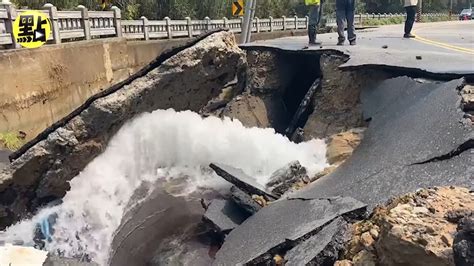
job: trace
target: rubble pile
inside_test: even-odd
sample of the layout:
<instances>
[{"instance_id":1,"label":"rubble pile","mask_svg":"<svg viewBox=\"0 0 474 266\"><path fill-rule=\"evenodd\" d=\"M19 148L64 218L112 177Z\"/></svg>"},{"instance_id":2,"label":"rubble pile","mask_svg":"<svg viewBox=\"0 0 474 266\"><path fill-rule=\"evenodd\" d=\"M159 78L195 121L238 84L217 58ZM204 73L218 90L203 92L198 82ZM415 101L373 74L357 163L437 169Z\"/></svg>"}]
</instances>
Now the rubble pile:
<instances>
[{"instance_id":1,"label":"rubble pile","mask_svg":"<svg viewBox=\"0 0 474 266\"><path fill-rule=\"evenodd\" d=\"M474 216L474 194L465 188L455 187L435 187L437 188L423 189L397 198L387 205L375 209L370 219L359 222L353 225L351 230L353 235L346 249L345 260L338 261L336 265L457 265L473 265L473 232L472 223Z\"/></svg>"},{"instance_id":2,"label":"rubble pile","mask_svg":"<svg viewBox=\"0 0 474 266\"><path fill-rule=\"evenodd\" d=\"M217 252L215 261L217 265L275 263L289 265L322 264L333 263L338 259L344 248L344 244L349 238L348 225L356 219L363 217L366 205L354 199L345 197L323 198L292 198L287 196L293 190L310 181L305 168L297 161L293 161L282 168L274 172L266 186L261 186L239 169L224 165L214 164L209 165L217 174L234 185L231 187L228 199L215 199L209 204L203 217L203 221L214 229L214 233L218 233L223 242L221 249ZM258 212L259 215L252 215Z\"/></svg>"},{"instance_id":3,"label":"rubble pile","mask_svg":"<svg viewBox=\"0 0 474 266\"><path fill-rule=\"evenodd\" d=\"M230 190L231 196L226 200L219 199L211 202L204 216L204 221L213 225L222 235L222 245L215 257L215 264L278 265L335 265L342 266L359 265L363 266L380 265L474 265L474 193L468 189L459 187L439 187L424 189L393 199L385 205L376 207L368 219L366 219L366 204L348 197L318 198L292 198L290 192L300 183L309 182L306 170L295 160L274 173L265 187L252 183L250 178L239 169L221 165L210 164L212 168L222 177L235 185Z\"/></svg>"}]
</instances>

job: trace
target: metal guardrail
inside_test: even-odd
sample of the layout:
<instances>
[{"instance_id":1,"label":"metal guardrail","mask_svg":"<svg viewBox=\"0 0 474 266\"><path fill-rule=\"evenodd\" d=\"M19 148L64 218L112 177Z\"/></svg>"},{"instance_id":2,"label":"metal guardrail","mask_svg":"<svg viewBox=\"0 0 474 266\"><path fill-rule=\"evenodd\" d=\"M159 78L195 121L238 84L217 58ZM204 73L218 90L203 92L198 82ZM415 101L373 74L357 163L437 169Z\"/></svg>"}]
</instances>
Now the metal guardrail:
<instances>
[{"instance_id":1,"label":"metal guardrail","mask_svg":"<svg viewBox=\"0 0 474 266\"><path fill-rule=\"evenodd\" d=\"M96 38L119 37L138 40L183 38L193 37L207 31L219 28L226 28L235 33L241 33L242 19L211 19L207 17L202 20L192 20L188 17L184 20L173 20L169 18L162 20L149 20L143 16L140 20L122 20L120 8L112 7L112 11L90 11L80 5L73 11L58 11L56 7L51 4L45 4L42 11L49 15L52 26L52 33L49 38L49 43L60 43L66 41L88 40ZM269 18L263 19L255 18L252 23L252 32L265 32L306 29L308 24L308 17L301 18L296 17ZM0 46L7 48L19 48L13 36L13 23L19 14L27 10L17 10L11 3L0 2ZM357 14L356 23L361 24L366 19L380 19L392 17L405 17L405 14ZM422 16L446 16L446 14L433 14L429 13ZM328 24L336 23L335 19L327 19Z\"/></svg>"}]
</instances>

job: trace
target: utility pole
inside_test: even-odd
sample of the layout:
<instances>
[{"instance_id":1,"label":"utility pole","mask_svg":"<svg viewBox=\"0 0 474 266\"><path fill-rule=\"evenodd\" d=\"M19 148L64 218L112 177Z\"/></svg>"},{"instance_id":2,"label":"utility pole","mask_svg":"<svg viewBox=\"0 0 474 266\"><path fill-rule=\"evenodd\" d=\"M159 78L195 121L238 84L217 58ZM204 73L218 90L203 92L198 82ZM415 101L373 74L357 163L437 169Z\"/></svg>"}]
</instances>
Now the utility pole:
<instances>
[{"instance_id":1,"label":"utility pole","mask_svg":"<svg viewBox=\"0 0 474 266\"><path fill-rule=\"evenodd\" d=\"M246 41L250 39L251 30L252 14L252 8L254 4L253 2L257 0L246 0L244 14L241 36L241 44L248 42Z\"/></svg>"},{"instance_id":2,"label":"utility pole","mask_svg":"<svg viewBox=\"0 0 474 266\"><path fill-rule=\"evenodd\" d=\"M450 0L450 3L449 16L450 21L452 16L453 10L453 0Z\"/></svg>"},{"instance_id":3,"label":"utility pole","mask_svg":"<svg viewBox=\"0 0 474 266\"><path fill-rule=\"evenodd\" d=\"M251 37L253 22L255 15L257 0L252 0L252 7L250 11L250 22L248 26L249 29L248 30L246 41L246 43L251 41Z\"/></svg>"}]
</instances>

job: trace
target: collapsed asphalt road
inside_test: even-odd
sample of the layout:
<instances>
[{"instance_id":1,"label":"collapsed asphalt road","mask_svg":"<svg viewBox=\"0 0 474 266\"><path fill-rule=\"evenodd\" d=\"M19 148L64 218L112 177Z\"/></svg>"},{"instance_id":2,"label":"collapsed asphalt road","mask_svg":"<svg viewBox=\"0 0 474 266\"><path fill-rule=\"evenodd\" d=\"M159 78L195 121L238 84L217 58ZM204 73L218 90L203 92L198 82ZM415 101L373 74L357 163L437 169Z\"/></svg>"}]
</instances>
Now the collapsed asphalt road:
<instances>
[{"instance_id":1,"label":"collapsed asphalt road","mask_svg":"<svg viewBox=\"0 0 474 266\"><path fill-rule=\"evenodd\" d=\"M348 160L332 173L317 180L303 189L289 194L259 211L233 230L226 238L224 244L217 254L215 264L256 264L273 260L280 254L285 254L285 262L294 265L331 265L338 256L338 243L344 242L344 238L336 234L344 234L344 222L337 222L345 212L343 207L337 204L338 200L345 199L353 202L354 206L352 210L363 207L364 203L369 205L369 211L377 204L383 203L389 199L422 188L437 186L455 186L474 187L473 165L474 137L472 127L465 119L460 104L460 90L464 85L464 79L459 79L447 82L416 81L407 77L398 77L381 82L373 87L368 87L363 90L361 96L364 118L370 122L363 141ZM299 231L303 227L306 235L299 240L292 234ZM309 250L307 246L318 247Z\"/></svg>"},{"instance_id":2,"label":"collapsed asphalt road","mask_svg":"<svg viewBox=\"0 0 474 266\"><path fill-rule=\"evenodd\" d=\"M400 77L385 81L374 88L363 90L361 97L365 119L370 119L370 125L364 134L364 140L349 159L333 173L318 180L307 188L292 195L294 197L310 197L351 196L373 206L386 200L391 197L412 191L422 187L449 185L474 186L473 166L473 132L471 127L463 123L463 114L460 108L460 98L459 91L463 84L461 79L443 83L419 83L407 77Z\"/></svg>"},{"instance_id":3,"label":"collapsed asphalt road","mask_svg":"<svg viewBox=\"0 0 474 266\"><path fill-rule=\"evenodd\" d=\"M342 103L341 112L351 113L351 107L362 107L364 117L369 125L362 143L348 160L334 172L314 182L302 190L291 193L275 201L281 194L253 184L238 182L222 173L225 178L245 193L232 188L232 200L241 202L243 209L253 215L247 219L221 219L222 223L216 223L226 237L221 249L215 255L215 264L258 263L276 259L278 254L284 254L289 264L298 265L317 262L321 264L333 262L343 248L345 226L363 216L362 211L395 196L424 187L439 185L473 186L472 159L472 126L466 123L460 104L459 89L465 84L463 79L441 82L431 81L421 82L405 77L387 79L373 74L375 85L365 86L365 76L357 76L358 72L339 73L339 63L347 58L338 54L342 51L333 50L327 53L341 57L323 59L322 51L306 51L312 58L296 49L282 57L298 54L301 58L291 58L293 63L309 59L308 65L322 71L312 71L301 85L302 97L305 83L312 83L322 75L321 87L331 91L345 89L351 91L357 100L348 108ZM1 202L7 216L3 225L9 225L28 211L34 211L50 199L63 197L69 187L69 181L100 153L120 126L137 114L170 107L181 109L199 110L244 70L246 55L236 45L231 34L221 32L208 36L188 49L176 51L165 63L159 63L142 76L131 78L129 85L94 100L92 105L80 110L60 127L52 128L11 164L2 173L3 189L12 195ZM186 202L170 198L160 193L137 209L136 216L126 214L112 244L116 252L112 260L116 265L127 264L131 254L144 264L154 257L155 248L171 231L161 228L153 232L153 227L159 224L163 215L160 209L155 212L155 202L174 202L176 217L185 217L193 211L185 211ZM288 84L282 86L277 79L265 83L266 73L256 70L254 88L236 89L232 95L237 114L242 107L270 109L271 105L294 92L294 80L303 79L299 76L286 76ZM214 222L212 215L228 208L226 201L220 201L221 205L201 203L208 212L203 217ZM422 72L438 73L434 67L438 61L421 60ZM463 75L454 67L439 76L444 78ZM336 75L328 78L328 65L320 62L332 63L337 66ZM175 225L172 217L168 215L163 221L168 227ZM366 125L356 117L354 124L347 123L352 128ZM365 65L355 56L340 67L355 62ZM192 77L184 87L180 79L182 76ZM298 126L304 126L306 119L318 122L317 118L305 117ZM256 100L254 105L246 105L242 98ZM192 69L181 62L199 62ZM420 65L413 64L406 68L407 73ZM194 77L207 77L200 83L195 82ZM224 169L232 174L243 174L233 169ZM188 219L198 222L199 213ZM335 105L340 104L340 98L334 97ZM201 52L207 56L194 60ZM267 70L272 71L278 66L272 65ZM257 126L268 127L272 125L262 123ZM168 93L172 93L173 97L161 97ZM393 72L388 76L397 76L399 72ZM274 201L267 206L264 201ZM181 218L184 225L189 220ZM214 58L221 58L217 65ZM248 176L241 179L254 180ZM303 184L309 183L302 177ZM255 62L260 63L258 55ZM362 92L358 103L360 88ZM210 167L219 173L219 169Z\"/></svg>"}]
</instances>

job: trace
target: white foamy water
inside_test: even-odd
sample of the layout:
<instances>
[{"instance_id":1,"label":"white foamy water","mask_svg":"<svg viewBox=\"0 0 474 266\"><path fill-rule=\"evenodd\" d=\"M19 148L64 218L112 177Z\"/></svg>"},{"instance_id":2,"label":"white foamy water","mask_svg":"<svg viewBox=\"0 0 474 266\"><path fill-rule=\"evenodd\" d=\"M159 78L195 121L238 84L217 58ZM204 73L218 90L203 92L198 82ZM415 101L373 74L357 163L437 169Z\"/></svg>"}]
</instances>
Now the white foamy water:
<instances>
[{"instance_id":1,"label":"white foamy water","mask_svg":"<svg viewBox=\"0 0 474 266\"><path fill-rule=\"evenodd\" d=\"M314 140L298 144L292 143L285 137L275 133L273 129L245 128L238 120L211 118L202 119L198 114L189 111L179 112L172 110L158 110L152 113L144 114L123 126L110 142L104 153L96 158L76 177L70 183L71 189L65 196L61 205L41 210L32 220L23 221L9 228L1 236L5 241L22 240L26 243L32 243L34 227L37 222L52 213L58 214L53 241L47 245L46 249L51 251L62 250L65 256L75 256L85 253L89 254L93 260L103 265L107 263L114 232L119 225L127 204L135 189L144 181L155 181L160 178L168 178L186 176L190 178L188 193L199 187L212 187L218 189L228 185L208 169L209 163L214 162L226 164L243 169L248 174L257 178L258 182L264 184L271 173L291 161L297 160L313 174L327 166L325 156L326 148L323 140Z\"/></svg>"}]
</instances>

